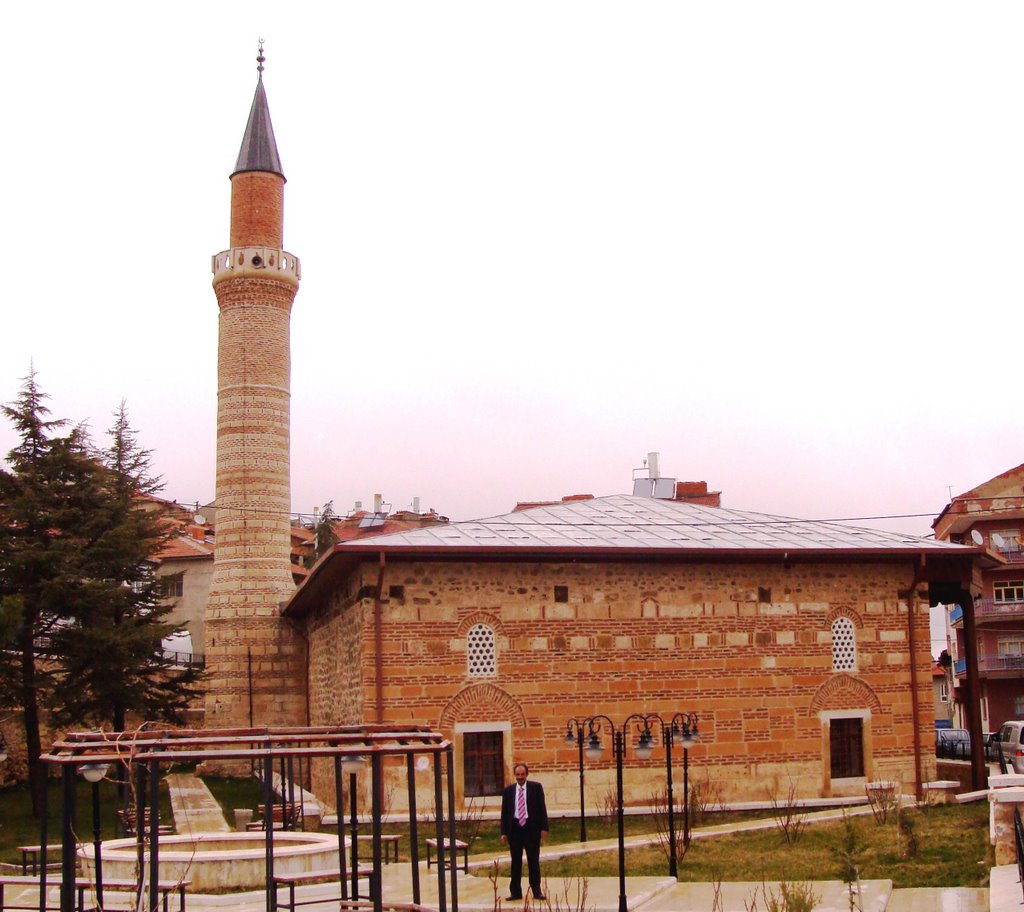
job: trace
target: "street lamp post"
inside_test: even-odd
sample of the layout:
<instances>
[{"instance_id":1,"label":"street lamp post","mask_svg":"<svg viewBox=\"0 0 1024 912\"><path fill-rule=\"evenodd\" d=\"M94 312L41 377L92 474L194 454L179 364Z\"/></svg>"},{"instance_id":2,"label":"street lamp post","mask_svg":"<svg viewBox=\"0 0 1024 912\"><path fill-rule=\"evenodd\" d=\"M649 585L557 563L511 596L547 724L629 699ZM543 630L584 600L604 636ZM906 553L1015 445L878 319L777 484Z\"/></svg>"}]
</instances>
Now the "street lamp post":
<instances>
[{"instance_id":1,"label":"street lamp post","mask_svg":"<svg viewBox=\"0 0 1024 912\"><path fill-rule=\"evenodd\" d=\"M625 881L624 815L623 806L623 765L625 750L625 738L631 723L635 722L640 733L635 750L638 759L648 759L653 752L654 742L651 730L651 720L658 718L655 714L642 714L634 713L627 717L619 728L605 715L597 714L584 720L588 732L585 752L588 759L599 760L604 750L599 735L605 723L612 734L613 751L616 767L617 826L618 846L619 892L619 912L628 912Z\"/></svg>"},{"instance_id":2,"label":"street lamp post","mask_svg":"<svg viewBox=\"0 0 1024 912\"><path fill-rule=\"evenodd\" d=\"M355 901L359 899L358 870L358 825L357 802L357 775L365 763L365 758L360 755L343 755L341 763L342 772L349 775L350 820L351 834L350 852L351 857L352 897ZM338 820L339 833L343 828L343 812L339 807Z\"/></svg>"},{"instance_id":3,"label":"street lamp post","mask_svg":"<svg viewBox=\"0 0 1024 912\"><path fill-rule=\"evenodd\" d=\"M678 712L673 716L669 728L672 740L678 740L683 748L684 758L684 812L683 843L684 847L688 847L690 843L690 822L688 772L688 750L699 741L698 716L694 712Z\"/></svg>"},{"instance_id":4,"label":"street lamp post","mask_svg":"<svg viewBox=\"0 0 1024 912\"><path fill-rule=\"evenodd\" d=\"M667 725L661 717L656 715L651 717L660 724L662 733L662 740L666 755L667 803L667 817L669 841L669 873L671 877L677 878L677 841L675 823L674 797L672 763L672 750L675 731L671 725Z\"/></svg>"},{"instance_id":5,"label":"street lamp post","mask_svg":"<svg viewBox=\"0 0 1024 912\"><path fill-rule=\"evenodd\" d=\"M102 908L103 898L103 891L101 845L101 829L99 785L109 769L109 765L104 763L86 763L79 766L79 771L91 785L94 841L94 856L95 890L97 901Z\"/></svg>"},{"instance_id":6,"label":"street lamp post","mask_svg":"<svg viewBox=\"0 0 1024 912\"><path fill-rule=\"evenodd\" d=\"M587 842L584 797L584 767L583 763L584 743L584 729L585 721L577 718L570 718L567 723L565 739L567 744L577 743L578 751L578 762L580 809L580 842Z\"/></svg>"}]
</instances>

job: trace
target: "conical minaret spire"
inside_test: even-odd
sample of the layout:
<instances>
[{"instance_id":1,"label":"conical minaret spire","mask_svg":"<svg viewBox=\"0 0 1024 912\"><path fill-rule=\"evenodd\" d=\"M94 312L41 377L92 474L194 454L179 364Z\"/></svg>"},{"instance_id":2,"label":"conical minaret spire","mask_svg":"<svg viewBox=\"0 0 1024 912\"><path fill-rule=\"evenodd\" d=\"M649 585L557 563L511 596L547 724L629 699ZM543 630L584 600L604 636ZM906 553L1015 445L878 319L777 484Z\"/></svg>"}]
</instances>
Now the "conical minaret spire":
<instances>
[{"instance_id":1,"label":"conical minaret spire","mask_svg":"<svg viewBox=\"0 0 1024 912\"><path fill-rule=\"evenodd\" d=\"M263 52L263 43L261 38L257 59L258 63L258 81L235 168L232 177L239 172L258 171L277 174L284 178L284 174L281 166L262 77L265 59Z\"/></svg>"},{"instance_id":2,"label":"conical minaret spire","mask_svg":"<svg viewBox=\"0 0 1024 912\"><path fill-rule=\"evenodd\" d=\"M279 606L294 590L290 558L290 313L301 275L298 259L283 249L284 176L281 168L262 79L263 57L261 41L257 85L236 168L232 173L230 248L213 257L213 284L219 307L216 527L214 573L206 612L205 641L208 686L205 725L220 728L291 724L304 717L300 642L280 624Z\"/></svg>"}]
</instances>

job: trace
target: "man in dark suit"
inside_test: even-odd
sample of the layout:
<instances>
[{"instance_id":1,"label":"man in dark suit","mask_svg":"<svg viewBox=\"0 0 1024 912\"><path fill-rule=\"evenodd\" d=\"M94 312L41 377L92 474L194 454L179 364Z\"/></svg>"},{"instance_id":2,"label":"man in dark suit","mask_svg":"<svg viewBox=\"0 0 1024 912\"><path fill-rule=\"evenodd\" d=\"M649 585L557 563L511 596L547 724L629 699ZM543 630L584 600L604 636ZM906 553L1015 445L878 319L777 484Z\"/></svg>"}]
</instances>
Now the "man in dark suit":
<instances>
[{"instance_id":1,"label":"man in dark suit","mask_svg":"<svg viewBox=\"0 0 1024 912\"><path fill-rule=\"evenodd\" d=\"M514 768L516 783L505 788L502 797L501 824L501 841L510 847L511 858L510 901L522 899L521 879L522 869L522 857L524 849L527 857L529 882L534 899L543 900L540 870L540 845L547 838L549 824L543 787L539 782L528 781L528 766L520 761Z\"/></svg>"}]
</instances>

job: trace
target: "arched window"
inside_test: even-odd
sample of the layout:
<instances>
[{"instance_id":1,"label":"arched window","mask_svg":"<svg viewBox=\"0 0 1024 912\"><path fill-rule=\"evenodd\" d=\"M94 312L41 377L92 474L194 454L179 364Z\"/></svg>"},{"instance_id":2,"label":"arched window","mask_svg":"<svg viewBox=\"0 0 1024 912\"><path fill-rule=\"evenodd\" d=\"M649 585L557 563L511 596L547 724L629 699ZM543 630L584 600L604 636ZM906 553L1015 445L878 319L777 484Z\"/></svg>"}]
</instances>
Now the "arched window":
<instances>
[{"instance_id":1,"label":"arched window","mask_svg":"<svg viewBox=\"0 0 1024 912\"><path fill-rule=\"evenodd\" d=\"M837 617L831 627L832 643L833 669L836 672L856 670L856 659L855 626L852 620L846 617Z\"/></svg>"},{"instance_id":2,"label":"arched window","mask_svg":"<svg viewBox=\"0 0 1024 912\"><path fill-rule=\"evenodd\" d=\"M486 624L476 624L467 631L467 674L472 677L493 677L497 674L495 639L494 630Z\"/></svg>"}]
</instances>

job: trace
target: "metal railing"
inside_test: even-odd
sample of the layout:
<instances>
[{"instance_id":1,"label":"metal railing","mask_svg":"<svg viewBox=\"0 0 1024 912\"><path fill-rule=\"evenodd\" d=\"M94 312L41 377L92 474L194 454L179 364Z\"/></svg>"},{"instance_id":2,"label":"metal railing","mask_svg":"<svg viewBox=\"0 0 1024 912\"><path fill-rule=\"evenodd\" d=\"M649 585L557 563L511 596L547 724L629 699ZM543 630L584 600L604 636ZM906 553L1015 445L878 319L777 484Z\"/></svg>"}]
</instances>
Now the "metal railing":
<instances>
[{"instance_id":1,"label":"metal railing","mask_svg":"<svg viewBox=\"0 0 1024 912\"><path fill-rule=\"evenodd\" d=\"M936 742L936 756L941 759L966 760L971 760L971 749L969 740L960 739L956 740L950 739L943 739Z\"/></svg>"},{"instance_id":2,"label":"metal railing","mask_svg":"<svg viewBox=\"0 0 1024 912\"><path fill-rule=\"evenodd\" d=\"M975 614L977 619L982 620L997 618L1024 616L1024 600L1017 599L1011 600L997 600L990 598L977 599L975 606Z\"/></svg>"},{"instance_id":3,"label":"metal railing","mask_svg":"<svg viewBox=\"0 0 1024 912\"><path fill-rule=\"evenodd\" d=\"M980 659L978 666L979 672L1012 671L1020 671L1024 674L1024 655L1009 655L985 654ZM955 661L954 672L957 676L963 676L966 672L966 658Z\"/></svg>"},{"instance_id":4,"label":"metal railing","mask_svg":"<svg viewBox=\"0 0 1024 912\"><path fill-rule=\"evenodd\" d=\"M164 659L168 660L173 666L184 668L196 667L201 668L205 666L205 655L201 653L189 652L181 652L163 649L161 653Z\"/></svg>"}]
</instances>

